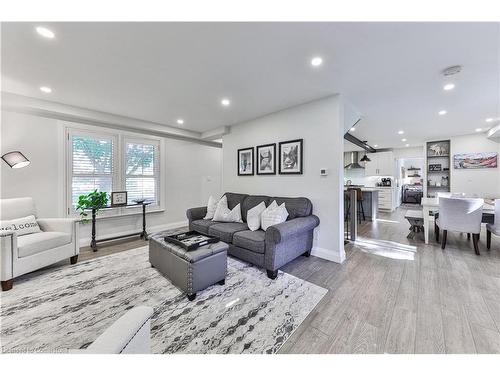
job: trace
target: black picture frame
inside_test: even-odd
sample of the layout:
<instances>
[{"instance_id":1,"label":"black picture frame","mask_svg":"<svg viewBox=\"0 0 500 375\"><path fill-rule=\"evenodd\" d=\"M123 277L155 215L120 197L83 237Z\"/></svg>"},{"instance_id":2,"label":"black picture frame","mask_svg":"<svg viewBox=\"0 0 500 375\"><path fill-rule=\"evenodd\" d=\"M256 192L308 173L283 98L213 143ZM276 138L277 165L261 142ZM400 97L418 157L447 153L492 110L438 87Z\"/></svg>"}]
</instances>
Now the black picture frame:
<instances>
[{"instance_id":1,"label":"black picture frame","mask_svg":"<svg viewBox=\"0 0 500 375\"><path fill-rule=\"evenodd\" d=\"M128 202L128 195L127 191L120 191L116 192L111 192L111 206L114 207L126 206ZM123 202L121 203L116 203L117 197L121 195L122 199L118 199ZM123 201L123 196L124 198L124 204Z\"/></svg>"},{"instance_id":2,"label":"black picture frame","mask_svg":"<svg viewBox=\"0 0 500 375\"><path fill-rule=\"evenodd\" d=\"M249 148L245 148L239 149L237 151L237 168L238 176L253 176L254 174L254 147L247 147ZM240 159L242 155L247 153L249 152L250 154L250 163L251 161L250 167L248 171L242 171L242 164L244 161ZM246 170L246 165L245 168Z\"/></svg>"},{"instance_id":3,"label":"black picture frame","mask_svg":"<svg viewBox=\"0 0 500 375\"><path fill-rule=\"evenodd\" d=\"M267 144L256 146L256 171L257 175L276 175L276 143L270 143L272 144ZM261 171L260 149L264 149L262 148L271 148L272 150L272 171Z\"/></svg>"},{"instance_id":4,"label":"black picture frame","mask_svg":"<svg viewBox=\"0 0 500 375\"><path fill-rule=\"evenodd\" d=\"M279 142L279 174L288 175L303 174L303 139L297 139L288 141ZM295 144L294 143L298 145L296 159L297 168L287 168L290 170L283 169L283 149L289 145Z\"/></svg>"}]
</instances>

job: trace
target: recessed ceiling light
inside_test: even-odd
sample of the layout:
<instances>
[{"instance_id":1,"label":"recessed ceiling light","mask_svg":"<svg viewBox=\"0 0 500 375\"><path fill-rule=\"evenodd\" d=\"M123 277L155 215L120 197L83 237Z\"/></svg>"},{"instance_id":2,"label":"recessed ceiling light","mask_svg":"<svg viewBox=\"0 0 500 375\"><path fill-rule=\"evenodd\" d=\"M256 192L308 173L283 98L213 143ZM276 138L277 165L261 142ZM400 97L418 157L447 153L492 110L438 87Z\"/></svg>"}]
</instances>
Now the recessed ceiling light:
<instances>
[{"instance_id":1,"label":"recessed ceiling light","mask_svg":"<svg viewBox=\"0 0 500 375\"><path fill-rule=\"evenodd\" d=\"M493 122L495 120L492 118L487 118L485 121L489 123L489 122Z\"/></svg>"},{"instance_id":2,"label":"recessed ceiling light","mask_svg":"<svg viewBox=\"0 0 500 375\"><path fill-rule=\"evenodd\" d=\"M400 141L405 142L408 140L405 138L404 138Z\"/></svg>"},{"instance_id":3,"label":"recessed ceiling light","mask_svg":"<svg viewBox=\"0 0 500 375\"><path fill-rule=\"evenodd\" d=\"M399 136L400 135L404 134L404 131L400 130L401 131L398 131Z\"/></svg>"},{"instance_id":4,"label":"recessed ceiling light","mask_svg":"<svg viewBox=\"0 0 500 375\"><path fill-rule=\"evenodd\" d=\"M46 86L42 86L41 88L40 86L40 91L44 92L45 93L51 93L52 91L52 89L51 88Z\"/></svg>"},{"instance_id":5,"label":"recessed ceiling light","mask_svg":"<svg viewBox=\"0 0 500 375\"><path fill-rule=\"evenodd\" d=\"M451 83L447 83L449 84L445 84L443 87L444 90L447 91L453 90L455 88L455 84Z\"/></svg>"},{"instance_id":6,"label":"recessed ceiling light","mask_svg":"<svg viewBox=\"0 0 500 375\"><path fill-rule=\"evenodd\" d=\"M481 132L482 130L482 128L476 128L475 131L477 132Z\"/></svg>"},{"instance_id":7,"label":"recessed ceiling light","mask_svg":"<svg viewBox=\"0 0 500 375\"><path fill-rule=\"evenodd\" d=\"M177 124L181 125L184 124L184 120L180 118L176 120Z\"/></svg>"},{"instance_id":8,"label":"recessed ceiling light","mask_svg":"<svg viewBox=\"0 0 500 375\"><path fill-rule=\"evenodd\" d=\"M39 26L40 27L36 27L36 30L38 34L46 38L53 39L55 36L54 32L53 32L47 28Z\"/></svg>"},{"instance_id":9,"label":"recessed ceiling light","mask_svg":"<svg viewBox=\"0 0 500 375\"><path fill-rule=\"evenodd\" d=\"M324 60L320 57L315 57L311 59L311 65L315 67L317 67L321 65L322 65L323 61Z\"/></svg>"},{"instance_id":10,"label":"recessed ceiling light","mask_svg":"<svg viewBox=\"0 0 500 375\"><path fill-rule=\"evenodd\" d=\"M353 132L357 130L355 129L357 128L353 127L349 130L352 131L353 131Z\"/></svg>"},{"instance_id":11,"label":"recessed ceiling light","mask_svg":"<svg viewBox=\"0 0 500 375\"><path fill-rule=\"evenodd\" d=\"M404 146L408 147L411 145L409 144L407 144Z\"/></svg>"},{"instance_id":12,"label":"recessed ceiling light","mask_svg":"<svg viewBox=\"0 0 500 375\"><path fill-rule=\"evenodd\" d=\"M447 111L445 110L441 110L437 113L442 116L442 115L446 115L447 113Z\"/></svg>"},{"instance_id":13,"label":"recessed ceiling light","mask_svg":"<svg viewBox=\"0 0 500 375\"><path fill-rule=\"evenodd\" d=\"M221 100L221 104L224 106L229 106L230 104L230 100L226 98L224 98Z\"/></svg>"}]
</instances>

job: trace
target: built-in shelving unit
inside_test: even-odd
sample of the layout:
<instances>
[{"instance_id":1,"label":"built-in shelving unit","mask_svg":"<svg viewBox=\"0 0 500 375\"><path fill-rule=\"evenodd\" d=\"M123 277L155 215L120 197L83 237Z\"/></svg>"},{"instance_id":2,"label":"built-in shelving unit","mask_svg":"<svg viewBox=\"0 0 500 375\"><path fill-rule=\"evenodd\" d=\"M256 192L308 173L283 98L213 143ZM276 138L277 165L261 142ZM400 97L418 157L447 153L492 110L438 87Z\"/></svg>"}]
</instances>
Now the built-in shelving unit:
<instances>
[{"instance_id":1,"label":"built-in shelving unit","mask_svg":"<svg viewBox=\"0 0 500 375\"><path fill-rule=\"evenodd\" d=\"M439 141L426 142L426 183L427 197L435 197L438 191L441 192L449 192L451 183L450 167L451 163L450 156L450 140L443 140Z\"/></svg>"}]
</instances>

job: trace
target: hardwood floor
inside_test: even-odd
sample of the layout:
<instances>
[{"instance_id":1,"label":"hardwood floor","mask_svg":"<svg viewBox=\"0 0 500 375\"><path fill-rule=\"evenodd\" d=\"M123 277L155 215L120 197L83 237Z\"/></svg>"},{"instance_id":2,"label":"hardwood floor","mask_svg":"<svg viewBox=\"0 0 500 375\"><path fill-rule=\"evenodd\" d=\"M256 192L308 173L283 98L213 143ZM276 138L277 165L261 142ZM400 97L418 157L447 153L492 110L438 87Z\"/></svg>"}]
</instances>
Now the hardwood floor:
<instances>
[{"instance_id":1,"label":"hardwood floor","mask_svg":"<svg viewBox=\"0 0 500 375\"><path fill-rule=\"evenodd\" d=\"M359 241L346 246L347 259L342 265L324 261L316 257L298 259L284 267L283 271L330 289L325 297L282 348L280 353L500 353L500 241L495 238L490 252L486 251L485 232L480 243L481 256L475 256L472 241L467 241L467 236L449 232L447 247L443 251L435 241L426 246L419 235L413 240L407 239L409 225L404 218L404 208L391 214L382 214L377 223L364 222L359 231Z\"/></svg>"},{"instance_id":2,"label":"hardwood floor","mask_svg":"<svg viewBox=\"0 0 500 375\"><path fill-rule=\"evenodd\" d=\"M359 229L359 241L346 246L347 260L341 265L312 256L308 258L300 257L281 270L329 289L328 293L281 349L280 353L500 353L500 239L493 238L491 251L486 251L485 232L481 237L480 247L481 255L476 257L471 241L467 241L467 236L449 232L447 245L445 251L432 239L430 245L425 245L420 234L413 240L407 239L409 225L404 218L405 209L399 209L393 213L382 214L377 222L364 222ZM100 244L99 252L94 253L88 248L81 248L80 261L142 246L146 243L140 239Z\"/></svg>"}]
</instances>

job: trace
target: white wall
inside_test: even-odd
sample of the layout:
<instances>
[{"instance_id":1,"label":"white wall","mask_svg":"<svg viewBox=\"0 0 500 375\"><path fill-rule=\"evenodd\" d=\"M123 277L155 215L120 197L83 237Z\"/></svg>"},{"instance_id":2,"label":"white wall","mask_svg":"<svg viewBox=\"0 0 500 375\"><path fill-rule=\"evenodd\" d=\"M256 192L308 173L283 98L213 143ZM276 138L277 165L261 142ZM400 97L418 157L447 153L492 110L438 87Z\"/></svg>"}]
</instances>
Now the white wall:
<instances>
[{"instance_id":1,"label":"white wall","mask_svg":"<svg viewBox=\"0 0 500 375\"><path fill-rule=\"evenodd\" d=\"M64 143L62 126L58 120L6 111L2 111L1 146L1 153L16 150L22 151L31 161L30 166L20 169L11 169L2 160L1 165L0 198L30 196L34 198L39 217L59 217L64 215L64 178L60 173L64 168L63 151ZM166 173L166 182L165 211L148 215L148 228L156 229L184 223L186 219L185 213L187 208L205 205L209 195L221 195L222 149L190 142L165 138L165 151L162 157L162 173ZM140 214L115 218L105 218L100 220L97 227L98 237L137 231L143 225ZM90 225L81 225L81 238L85 239L90 237Z\"/></svg>"},{"instance_id":2,"label":"white wall","mask_svg":"<svg viewBox=\"0 0 500 375\"><path fill-rule=\"evenodd\" d=\"M464 169L466 170L455 169L451 165L451 192L463 192L469 194L477 194L480 196L487 196L491 195L500 197L500 168L484 169ZM451 156L464 153L489 152L500 152L500 144L488 139L485 134L477 134L455 137L451 137Z\"/></svg>"},{"instance_id":3,"label":"white wall","mask_svg":"<svg viewBox=\"0 0 500 375\"><path fill-rule=\"evenodd\" d=\"M315 214L320 218L321 224L315 232L313 254L333 261L342 262L345 258L343 243L343 209L342 205L343 193L343 107L341 97L338 95L288 109L251 121L231 127L230 133L223 137L223 187L225 191L274 196L303 196L312 200ZM296 139L304 138L304 175L246 176L237 176L237 149ZM320 177L320 168L329 168L329 174L325 177Z\"/></svg>"},{"instance_id":4,"label":"white wall","mask_svg":"<svg viewBox=\"0 0 500 375\"><path fill-rule=\"evenodd\" d=\"M397 159L421 158L425 158L424 150L424 146L422 145L423 146L414 147L394 148L393 150L394 158Z\"/></svg>"}]
</instances>

